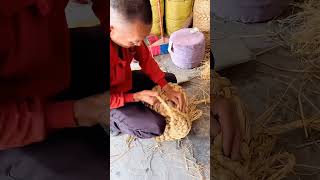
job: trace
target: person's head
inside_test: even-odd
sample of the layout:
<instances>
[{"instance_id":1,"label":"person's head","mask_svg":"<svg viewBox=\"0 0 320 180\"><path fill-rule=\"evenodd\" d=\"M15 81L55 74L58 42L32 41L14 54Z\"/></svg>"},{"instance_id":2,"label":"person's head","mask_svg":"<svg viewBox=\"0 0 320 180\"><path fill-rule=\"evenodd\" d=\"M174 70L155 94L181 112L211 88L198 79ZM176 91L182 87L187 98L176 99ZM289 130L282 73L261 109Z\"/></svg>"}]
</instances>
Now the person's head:
<instances>
[{"instance_id":1,"label":"person's head","mask_svg":"<svg viewBox=\"0 0 320 180\"><path fill-rule=\"evenodd\" d=\"M141 45L145 37L150 33L152 25L152 11L151 7L150 0L111 0L110 5L110 37L112 41L120 46L127 48Z\"/></svg>"}]
</instances>

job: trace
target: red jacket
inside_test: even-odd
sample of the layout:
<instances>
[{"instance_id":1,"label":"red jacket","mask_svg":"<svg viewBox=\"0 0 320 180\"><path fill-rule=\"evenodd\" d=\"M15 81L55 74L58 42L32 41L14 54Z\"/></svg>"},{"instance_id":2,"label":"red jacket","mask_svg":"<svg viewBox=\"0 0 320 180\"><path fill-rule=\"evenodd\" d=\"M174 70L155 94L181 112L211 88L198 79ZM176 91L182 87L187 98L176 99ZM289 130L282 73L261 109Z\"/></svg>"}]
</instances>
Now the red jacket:
<instances>
[{"instance_id":1,"label":"red jacket","mask_svg":"<svg viewBox=\"0 0 320 180\"><path fill-rule=\"evenodd\" d=\"M69 34L64 10L69 0L0 0L0 150L3 149L21 146L43 140L46 136L48 132L58 128L71 127L75 126L72 101L55 102L48 99L69 86L70 75ZM108 21L109 8L105 0L94 0L93 9L104 24Z\"/></svg>"},{"instance_id":2,"label":"red jacket","mask_svg":"<svg viewBox=\"0 0 320 180\"><path fill-rule=\"evenodd\" d=\"M133 102L133 94L128 92L132 87L132 74L130 64L132 62L133 58L139 61L139 65L140 65L143 72L151 78L154 82L158 84L162 87L166 85L167 83L164 72L161 71L156 61L151 56L147 47L144 43L140 46L128 49L124 48L121 48L123 55L123 59L119 59L117 50L114 44L110 40L110 102L110 109L117 108L126 105L124 103Z\"/></svg>"}]
</instances>

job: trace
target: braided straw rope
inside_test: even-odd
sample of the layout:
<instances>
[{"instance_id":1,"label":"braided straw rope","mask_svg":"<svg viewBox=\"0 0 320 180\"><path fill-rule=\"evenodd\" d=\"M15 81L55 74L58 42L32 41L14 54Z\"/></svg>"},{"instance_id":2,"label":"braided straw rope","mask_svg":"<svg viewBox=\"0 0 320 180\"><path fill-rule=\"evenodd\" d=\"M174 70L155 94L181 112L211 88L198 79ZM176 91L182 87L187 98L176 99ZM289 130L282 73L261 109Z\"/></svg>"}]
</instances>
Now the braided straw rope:
<instances>
[{"instance_id":1,"label":"braided straw rope","mask_svg":"<svg viewBox=\"0 0 320 180\"><path fill-rule=\"evenodd\" d=\"M233 87L228 79L221 77L215 73L211 89L213 100L218 96L221 96L227 98L233 102L236 107L242 135L243 139L241 146L240 153L243 158L239 161L233 161L228 157L224 156L223 152L222 135L220 134L215 138L211 155L212 156L213 170L212 174L215 179L224 180L279 180L284 178L290 172L291 172L295 164L295 159L293 155L287 152L281 153L274 153L275 137L271 135L266 134L261 131L251 131L250 121L248 117L246 108L236 93L236 89ZM257 126L256 127L251 129L260 129Z\"/></svg>"},{"instance_id":2,"label":"braided straw rope","mask_svg":"<svg viewBox=\"0 0 320 180\"><path fill-rule=\"evenodd\" d=\"M159 142L165 141L178 140L183 138L187 136L191 129L193 121L199 119L202 115L202 111L196 108L196 101L189 100L185 92L182 87L176 84L171 83L168 85L172 86L175 91L182 92L186 101L187 105L186 112L182 112L166 97L164 93L158 85L152 90L159 93L159 96L156 98L160 101L152 106L149 105L147 106L160 114L165 117L167 125L166 124L165 130L163 135L156 137L156 140Z\"/></svg>"}]
</instances>

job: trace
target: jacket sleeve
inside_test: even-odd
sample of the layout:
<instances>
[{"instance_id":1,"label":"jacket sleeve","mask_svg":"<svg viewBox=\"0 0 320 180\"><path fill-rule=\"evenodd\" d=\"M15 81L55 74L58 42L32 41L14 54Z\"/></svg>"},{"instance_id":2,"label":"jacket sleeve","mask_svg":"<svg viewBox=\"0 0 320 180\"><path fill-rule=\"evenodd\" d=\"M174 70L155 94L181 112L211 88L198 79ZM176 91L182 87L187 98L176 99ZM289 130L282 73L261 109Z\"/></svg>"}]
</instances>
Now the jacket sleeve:
<instances>
[{"instance_id":1,"label":"jacket sleeve","mask_svg":"<svg viewBox=\"0 0 320 180\"><path fill-rule=\"evenodd\" d=\"M22 100L14 102L0 102L0 150L11 148L19 147L44 140L47 134L55 129L70 127L75 127L76 125L74 118L73 107L73 101L55 102L44 102L39 99L35 98L29 98L31 99Z\"/></svg>"},{"instance_id":2,"label":"jacket sleeve","mask_svg":"<svg viewBox=\"0 0 320 180\"><path fill-rule=\"evenodd\" d=\"M160 69L158 64L157 63L151 55L148 48L145 44L146 43L142 43L142 45L137 47L136 46L136 50L135 59L139 61L139 65L140 65L143 72L149 76L151 80L152 80L156 83L162 87L163 87L168 83L165 78L165 73Z\"/></svg>"},{"instance_id":3,"label":"jacket sleeve","mask_svg":"<svg viewBox=\"0 0 320 180\"><path fill-rule=\"evenodd\" d=\"M112 93L111 91L110 96L110 109L113 109L118 108L123 106L127 103L132 102L134 102L133 95L132 93Z\"/></svg>"}]
</instances>

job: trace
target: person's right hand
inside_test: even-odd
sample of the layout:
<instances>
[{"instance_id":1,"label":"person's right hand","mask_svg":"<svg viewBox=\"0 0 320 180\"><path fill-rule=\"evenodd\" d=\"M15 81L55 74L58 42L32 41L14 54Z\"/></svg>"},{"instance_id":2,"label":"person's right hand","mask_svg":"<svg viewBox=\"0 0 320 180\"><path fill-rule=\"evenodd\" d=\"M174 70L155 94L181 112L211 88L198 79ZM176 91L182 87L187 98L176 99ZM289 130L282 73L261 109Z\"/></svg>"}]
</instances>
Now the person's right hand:
<instances>
[{"instance_id":1,"label":"person's right hand","mask_svg":"<svg viewBox=\"0 0 320 180\"><path fill-rule=\"evenodd\" d=\"M110 113L109 102L109 92L105 92L106 93L91 96L78 100L74 103L74 112L75 118L79 126L83 126L88 127L93 126L99 123L104 123L109 124L109 120L110 116L109 111Z\"/></svg>"},{"instance_id":2,"label":"person's right hand","mask_svg":"<svg viewBox=\"0 0 320 180\"><path fill-rule=\"evenodd\" d=\"M156 96L160 95L158 93L150 90L143 90L145 91L141 91L133 94L133 98L135 102L143 102L147 103L151 105L154 105L155 102L158 101L156 97Z\"/></svg>"},{"instance_id":3,"label":"person's right hand","mask_svg":"<svg viewBox=\"0 0 320 180\"><path fill-rule=\"evenodd\" d=\"M176 104L176 105L180 111L185 112L186 112L186 108L187 104L186 102L186 98L183 93L180 92L175 90L174 89L170 84L165 85L162 89L164 90L165 94L169 100Z\"/></svg>"},{"instance_id":4,"label":"person's right hand","mask_svg":"<svg viewBox=\"0 0 320 180\"><path fill-rule=\"evenodd\" d=\"M211 109L211 115L213 122L211 122L211 132L213 133L213 137L215 137L220 133L222 133L222 137L223 149L224 155L230 157L234 160L237 160L241 158L240 152L241 136L240 125L239 120L236 114L236 110L233 103L227 99L222 97L218 97L213 103L213 107Z\"/></svg>"}]
</instances>

